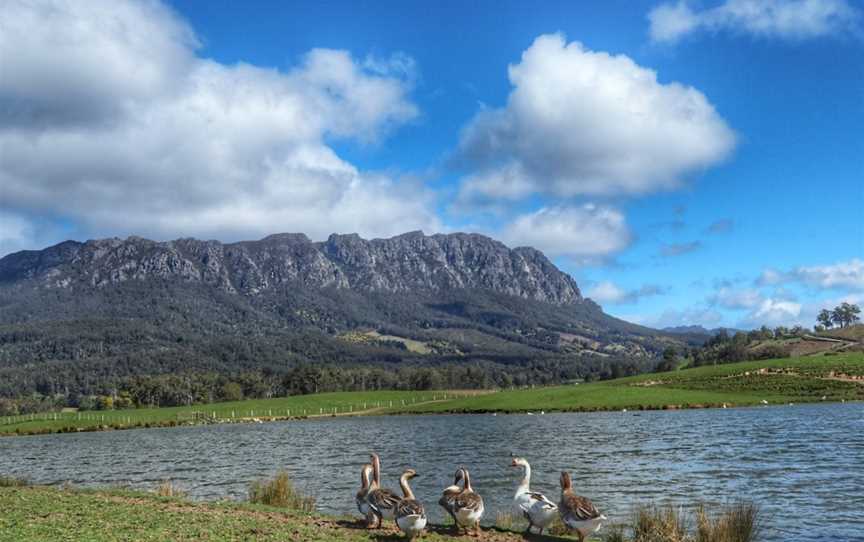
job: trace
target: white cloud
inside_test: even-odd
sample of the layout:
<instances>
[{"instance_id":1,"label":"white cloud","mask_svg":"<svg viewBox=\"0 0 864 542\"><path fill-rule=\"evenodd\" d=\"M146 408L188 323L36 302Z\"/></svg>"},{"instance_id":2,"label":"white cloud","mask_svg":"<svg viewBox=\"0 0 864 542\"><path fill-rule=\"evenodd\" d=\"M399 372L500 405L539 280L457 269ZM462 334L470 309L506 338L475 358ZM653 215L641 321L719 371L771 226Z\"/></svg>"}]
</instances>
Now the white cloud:
<instances>
[{"instance_id":1,"label":"white cloud","mask_svg":"<svg viewBox=\"0 0 864 542\"><path fill-rule=\"evenodd\" d=\"M785 272L770 268L763 271L755 283L761 286L795 282L819 289L835 289L864 290L864 260L853 258L849 260L826 265L808 266L801 266Z\"/></svg>"},{"instance_id":2,"label":"white cloud","mask_svg":"<svg viewBox=\"0 0 864 542\"><path fill-rule=\"evenodd\" d=\"M620 287L611 281L605 280L592 285L586 292L586 296L599 303L618 304L630 304L638 302L641 298L663 294L666 290L660 286L652 285L645 285L637 289L631 290L626 290Z\"/></svg>"},{"instance_id":3,"label":"white cloud","mask_svg":"<svg viewBox=\"0 0 864 542\"><path fill-rule=\"evenodd\" d=\"M725 308L734 309L747 309L757 307L762 303L764 299L761 293L755 289L736 289L728 287L722 287L712 296L711 301Z\"/></svg>"},{"instance_id":4,"label":"white cloud","mask_svg":"<svg viewBox=\"0 0 864 542\"><path fill-rule=\"evenodd\" d=\"M799 267L793 272L793 276L804 283L824 289L833 288L864 289L864 261L856 257L848 261L836 263L832 265Z\"/></svg>"},{"instance_id":5,"label":"white cloud","mask_svg":"<svg viewBox=\"0 0 864 542\"><path fill-rule=\"evenodd\" d=\"M337 138L372 143L419 114L408 96L413 61L403 56L360 62L344 51L317 49L306 54L298 65L284 72L241 63L228 66L196 56L196 36L174 12L158 3L111 0L26 2L11 0L0 8L0 181L6 210L62 216L97 234L135 233L157 237L188 235L219 237L228 240L283 231L303 231L318 239L332 232L357 232L369 236L389 235L415 229L437 230L441 227L432 210L431 194L420 185L359 170L336 154L326 141Z\"/></svg>"},{"instance_id":6,"label":"white cloud","mask_svg":"<svg viewBox=\"0 0 864 542\"><path fill-rule=\"evenodd\" d=\"M698 30L743 32L758 36L792 39L807 39L840 33L855 27L861 14L845 0L726 0L715 7L694 12L687 0L680 0L674 3L664 3L654 8L649 14L651 40L659 42L673 42Z\"/></svg>"},{"instance_id":7,"label":"white cloud","mask_svg":"<svg viewBox=\"0 0 864 542\"><path fill-rule=\"evenodd\" d=\"M566 43L562 34L542 35L523 53L520 63L509 66L509 79L514 87L504 108L480 111L463 131L455 162L471 172L462 182L460 197L461 202L489 199L520 199L533 192L558 196L640 194L678 187L686 175L720 162L733 148L736 137L700 91L678 83L660 84L654 71L637 65L629 57L588 50L579 42Z\"/></svg>"},{"instance_id":8,"label":"white cloud","mask_svg":"<svg viewBox=\"0 0 864 542\"><path fill-rule=\"evenodd\" d=\"M752 310L745 320L749 327L757 327L763 325L787 325L798 322L802 307L800 303L792 301L767 298L762 300L757 307Z\"/></svg>"},{"instance_id":9,"label":"white cloud","mask_svg":"<svg viewBox=\"0 0 864 542\"><path fill-rule=\"evenodd\" d=\"M552 256L586 257L605 256L621 250L629 245L631 237L624 215L612 207L585 204L580 206L545 207L535 212L521 215L503 229L500 236L503 241L511 246L531 246Z\"/></svg>"},{"instance_id":10,"label":"white cloud","mask_svg":"<svg viewBox=\"0 0 864 542\"><path fill-rule=\"evenodd\" d=\"M0 210L0 257L6 254L31 247L35 239L35 234L33 224L25 218L18 215Z\"/></svg>"}]
</instances>

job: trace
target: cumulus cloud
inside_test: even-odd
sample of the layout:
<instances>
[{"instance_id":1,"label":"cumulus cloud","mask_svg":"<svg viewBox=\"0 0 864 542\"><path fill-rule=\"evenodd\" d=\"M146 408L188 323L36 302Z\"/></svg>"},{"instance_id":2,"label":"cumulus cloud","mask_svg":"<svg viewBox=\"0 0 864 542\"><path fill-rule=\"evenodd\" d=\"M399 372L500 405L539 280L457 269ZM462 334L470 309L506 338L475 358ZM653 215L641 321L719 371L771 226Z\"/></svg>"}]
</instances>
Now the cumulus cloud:
<instances>
[{"instance_id":1,"label":"cumulus cloud","mask_svg":"<svg viewBox=\"0 0 864 542\"><path fill-rule=\"evenodd\" d=\"M347 51L318 49L308 52L295 67L282 71L243 64L225 65L198 56L195 33L170 9L155 1L95 0L86 2L9 0L0 7L0 179L3 206L8 212L43 213L66 218L95 233L136 233L155 236L195 235L235 239L282 231L303 231L318 239L334 231L386 236L414 229L440 230L429 193L420 185L360 170L338 156L328 142L335 139L374 142L419 114L408 96L414 62L405 56L357 61Z\"/></svg>"},{"instance_id":2,"label":"cumulus cloud","mask_svg":"<svg viewBox=\"0 0 864 542\"><path fill-rule=\"evenodd\" d=\"M607 256L628 246L632 238L624 216L620 211L612 207L585 204L580 206L567 206L545 207L535 212L520 215L503 229L500 236L504 242L512 246L531 246L552 256L566 256L578 258Z\"/></svg>"},{"instance_id":3,"label":"cumulus cloud","mask_svg":"<svg viewBox=\"0 0 864 542\"><path fill-rule=\"evenodd\" d=\"M754 327L764 325L785 325L797 322L801 314L802 304L792 301L767 298L761 301L758 306L752 310L744 321L748 327Z\"/></svg>"},{"instance_id":4,"label":"cumulus cloud","mask_svg":"<svg viewBox=\"0 0 864 542\"><path fill-rule=\"evenodd\" d=\"M750 288L742 289L736 289L724 286L720 288L710 299L712 303L731 309L750 309L760 305L764 299L759 290Z\"/></svg>"},{"instance_id":5,"label":"cumulus cloud","mask_svg":"<svg viewBox=\"0 0 864 542\"><path fill-rule=\"evenodd\" d=\"M488 199L518 200L533 192L564 197L583 195L631 195L676 188L688 174L716 164L730 154L736 137L704 95L696 89L677 83L659 84L656 73L637 64L627 56L589 50L577 42L566 43L562 34L542 35L523 53L520 63L509 66L509 80L514 87L504 108L483 110L464 128L454 162L470 172L461 184L460 201L467 202Z\"/></svg>"},{"instance_id":6,"label":"cumulus cloud","mask_svg":"<svg viewBox=\"0 0 864 542\"><path fill-rule=\"evenodd\" d=\"M658 42L674 42L689 34L699 30L715 32L724 31L743 32L758 36L788 39L810 39L844 32L856 26L860 18L860 11L852 7L847 0L726 0L715 7L702 10L693 10L687 0L680 0L674 3L668 2L655 7L648 15L651 40Z\"/></svg>"},{"instance_id":7,"label":"cumulus cloud","mask_svg":"<svg viewBox=\"0 0 864 542\"><path fill-rule=\"evenodd\" d=\"M763 271L755 284L762 286L797 282L818 289L833 289L864 290L864 260L853 258L847 261L838 262L834 264L811 266L802 266L786 271L782 271L770 268Z\"/></svg>"},{"instance_id":8,"label":"cumulus cloud","mask_svg":"<svg viewBox=\"0 0 864 542\"><path fill-rule=\"evenodd\" d=\"M700 249L703 244L699 241L691 241L693 242L682 243L664 244L660 250L660 255L664 257L669 257L678 256L690 253Z\"/></svg>"},{"instance_id":9,"label":"cumulus cloud","mask_svg":"<svg viewBox=\"0 0 864 542\"><path fill-rule=\"evenodd\" d=\"M587 291L586 295L593 300L602 304L606 303L611 304L630 304L637 303L641 298L661 295L667 291L666 288L656 285L644 285L638 289L626 290L620 287L611 281L606 280L598 282L590 287Z\"/></svg>"}]
</instances>

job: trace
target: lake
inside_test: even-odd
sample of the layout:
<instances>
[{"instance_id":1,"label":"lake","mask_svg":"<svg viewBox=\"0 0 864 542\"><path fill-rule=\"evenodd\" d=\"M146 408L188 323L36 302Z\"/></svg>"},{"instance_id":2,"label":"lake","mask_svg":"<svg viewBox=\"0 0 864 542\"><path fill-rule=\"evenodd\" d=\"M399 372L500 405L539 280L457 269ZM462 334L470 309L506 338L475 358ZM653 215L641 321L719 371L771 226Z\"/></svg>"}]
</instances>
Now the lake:
<instances>
[{"instance_id":1,"label":"lake","mask_svg":"<svg viewBox=\"0 0 864 542\"><path fill-rule=\"evenodd\" d=\"M508 511L518 473L509 466L511 452L527 457L534 470L532 486L557 501L559 471L571 470L577 492L590 497L612 521L627 521L634 505L649 502L689 505L699 501L712 505L746 498L761 504L765 513L765 542L811 539L838 541L864 541L864 405L853 403L740 409L519 415L458 415L337 418L251 425L228 425L6 438L0 438L0 473L26 477L38 483L98 486L121 484L147 488L168 477L197 499L245 498L248 482L284 469L290 472L298 485L317 497L319 510L330 513L357 513L352 499L359 485L359 469L372 449L381 453L384 485L398 490L398 474L409 465L421 474L412 484L434 522L444 519L436 501L460 464L469 467L475 488L487 501L486 523L494 523L496 510Z\"/></svg>"}]
</instances>

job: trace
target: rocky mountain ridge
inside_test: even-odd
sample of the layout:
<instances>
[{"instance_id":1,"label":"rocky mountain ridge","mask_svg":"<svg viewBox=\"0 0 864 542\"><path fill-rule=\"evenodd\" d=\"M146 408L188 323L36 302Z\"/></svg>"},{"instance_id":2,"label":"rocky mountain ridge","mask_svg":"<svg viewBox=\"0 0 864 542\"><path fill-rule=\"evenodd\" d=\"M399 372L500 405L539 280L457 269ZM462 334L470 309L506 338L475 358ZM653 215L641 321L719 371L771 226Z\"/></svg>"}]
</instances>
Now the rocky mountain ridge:
<instances>
[{"instance_id":1,"label":"rocky mountain ridge","mask_svg":"<svg viewBox=\"0 0 864 542\"><path fill-rule=\"evenodd\" d=\"M332 288L371 292L394 293L422 290L431 292L458 289L481 289L558 305L577 303L583 299L575 280L556 268L540 251L526 247L511 249L499 242L481 235L460 233L425 235L421 232L411 232L387 239L366 240L355 234L330 236L325 242L313 242L305 234L276 234L257 241L226 243L189 239L159 242L137 237L92 240L85 242L67 241L40 251L23 251L0 258L0 283L35 282L42 287L73 288L77 285L100 286L153 278L183 280L213 286L226 292L255 296L282 285L291 284L308 288Z\"/></svg>"}]
</instances>

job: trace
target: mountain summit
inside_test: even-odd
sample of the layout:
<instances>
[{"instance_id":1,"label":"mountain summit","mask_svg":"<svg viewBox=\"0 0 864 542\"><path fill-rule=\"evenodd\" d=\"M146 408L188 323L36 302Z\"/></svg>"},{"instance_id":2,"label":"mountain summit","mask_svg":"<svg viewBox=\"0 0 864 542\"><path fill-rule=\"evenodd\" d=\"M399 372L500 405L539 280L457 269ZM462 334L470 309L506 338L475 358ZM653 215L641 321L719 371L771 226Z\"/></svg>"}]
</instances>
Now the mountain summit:
<instances>
[{"instance_id":1,"label":"mountain summit","mask_svg":"<svg viewBox=\"0 0 864 542\"><path fill-rule=\"evenodd\" d=\"M32 280L46 287L71 288L82 285L100 287L132 280L173 279L206 284L227 292L256 296L288 284L306 288L332 288L381 293L418 292L439 292L457 289L481 289L559 305L580 302L582 298L574 279L559 270L539 251L525 247L513 249L483 235L458 233L426 236L419 230L387 239L365 240L355 234L330 236L325 242L313 242L303 234L275 234L260 240L226 244L192 239L158 242L136 237L93 240L83 243L68 241L41 251L24 251L0 258L0 283Z\"/></svg>"}]
</instances>

